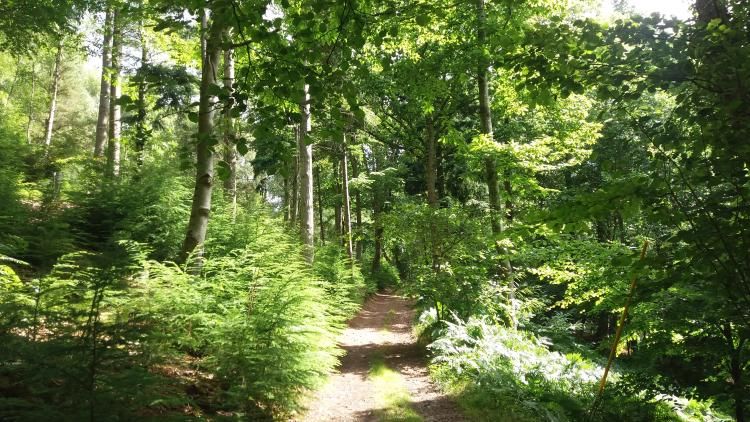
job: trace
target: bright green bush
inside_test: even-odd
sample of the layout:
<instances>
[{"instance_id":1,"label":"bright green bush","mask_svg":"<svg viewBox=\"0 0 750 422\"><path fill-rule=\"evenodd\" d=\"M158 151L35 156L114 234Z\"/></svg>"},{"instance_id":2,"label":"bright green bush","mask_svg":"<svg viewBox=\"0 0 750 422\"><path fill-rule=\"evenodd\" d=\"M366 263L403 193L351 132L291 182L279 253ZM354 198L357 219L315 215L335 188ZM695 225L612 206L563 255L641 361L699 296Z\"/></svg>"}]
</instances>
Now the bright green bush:
<instances>
[{"instance_id":1,"label":"bright green bush","mask_svg":"<svg viewBox=\"0 0 750 422\"><path fill-rule=\"evenodd\" d=\"M549 350L546 340L523 331L514 330L479 319L472 318L465 322L447 323L443 336L429 346L435 355L433 362L433 373L442 384L460 396L460 400L476 420L489 421L574 421L584 420L617 421L716 421L727 420L707 406L670 396L647 397L643 395L620 395L617 388L610 387L596 413L590 413L598 380L602 373L602 367L576 354L564 354ZM617 385L617 374L611 374L610 383Z\"/></svg>"},{"instance_id":2,"label":"bright green bush","mask_svg":"<svg viewBox=\"0 0 750 422\"><path fill-rule=\"evenodd\" d=\"M341 352L335 344L346 318L355 313L368 288L359 270L334 248L321 250L315 269L305 263L298 241L260 205L238 214L234 226L217 231L208 245L199 275L190 273L178 265L146 259L151 248L129 242L110 241L102 252L78 252L61 257L48 275L31 281L18 278L8 265L0 267L0 292L6 300L0 307L0 341L9 346L0 349L0 419L37 420L63 419L74 420L131 420L199 417L203 415L225 415L252 420L282 419L299 409L303 391L317 387L334 367ZM230 218L219 208L216 219ZM235 243L245 243L244 247L230 249Z\"/></svg>"},{"instance_id":3,"label":"bright green bush","mask_svg":"<svg viewBox=\"0 0 750 422\"><path fill-rule=\"evenodd\" d=\"M0 351L0 378L4 381L0 387L0 420L131 420L156 397L164 394L162 379L147 370L154 360L148 351L149 328L141 325L140 314L131 306L138 294L127 289L143 257L141 249L134 245L122 244L119 251L108 256L79 252L63 256L47 276L23 282L6 269L0 279L2 295L13 299L4 304L0 316L0 340L4 346Z\"/></svg>"},{"instance_id":4,"label":"bright green bush","mask_svg":"<svg viewBox=\"0 0 750 422\"><path fill-rule=\"evenodd\" d=\"M354 315L366 296L376 290L372 280L364 277L358 265L350 260L342 248L334 244L316 249L316 257L313 269L316 276L323 280L323 287L328 297L335 303L339 304L334 308L341 317L348 318Z\"/></svg>"}]
</instances>

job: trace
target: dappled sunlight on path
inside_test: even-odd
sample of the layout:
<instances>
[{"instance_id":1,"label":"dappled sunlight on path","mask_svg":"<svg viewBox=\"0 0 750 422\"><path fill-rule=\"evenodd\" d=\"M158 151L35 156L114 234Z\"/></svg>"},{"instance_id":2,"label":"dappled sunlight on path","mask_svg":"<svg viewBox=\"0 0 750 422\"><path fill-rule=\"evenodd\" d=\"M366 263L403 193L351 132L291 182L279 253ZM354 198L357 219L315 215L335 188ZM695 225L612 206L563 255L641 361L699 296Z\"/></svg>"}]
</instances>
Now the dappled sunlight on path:
<instances>
[{"instance_id":1,"label":"dappled sunlight on path","mask_svg":"<svg viewBox=\"0 0 750 422\"><path fill-rule=\"evenodd\" d=\"M414 316L411 301L402 297L386 293L379 293L371 297L357 316L352 319L340 339L340 345L345 351L338 373L331 376L329 381L308 403L309 412L306 416L297 420L308 422L339 421L379 421L379 416L387 412L378 396L378 392L368 374L374 359L381 359L387 367L399 373L403 388L409 393L410 407L426 421L461 421L465 420L453 401L442 393L430 382L423 348L417 344L411 326Z\"/></svg>"}]
</instances>

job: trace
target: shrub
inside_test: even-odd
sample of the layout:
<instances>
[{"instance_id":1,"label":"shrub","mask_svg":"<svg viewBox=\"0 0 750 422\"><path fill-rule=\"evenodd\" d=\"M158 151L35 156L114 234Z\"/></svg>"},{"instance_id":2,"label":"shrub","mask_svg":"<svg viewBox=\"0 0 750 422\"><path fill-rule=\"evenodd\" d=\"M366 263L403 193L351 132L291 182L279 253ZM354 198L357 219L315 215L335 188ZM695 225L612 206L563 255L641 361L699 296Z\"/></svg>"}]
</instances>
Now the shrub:
<instances>
[{"instance_id":1,"label":"shrub","mask_svg":"<svg viewBox=\"0 0 750 422\"><path fill-rule=\"evenodd\" d=\"M619 421L717 421L725 420L708 406L699 407L686 401L664 400L664 396L652 398L637 394L628 396L617 394L618 389L610 387L596 413L589 414L597 384L603 368L577 354L566 355L549 350L546 340L524 332L489 323L485 320L473 318L467 321L447 322L444 334L429 347L435 353L433 371L437 379L445 386L460 395L462 402L477 420L496 421L569 421L586 420ZM610 380L616 384L617 374L612 374Z\"/></svg>"}]
</instances>

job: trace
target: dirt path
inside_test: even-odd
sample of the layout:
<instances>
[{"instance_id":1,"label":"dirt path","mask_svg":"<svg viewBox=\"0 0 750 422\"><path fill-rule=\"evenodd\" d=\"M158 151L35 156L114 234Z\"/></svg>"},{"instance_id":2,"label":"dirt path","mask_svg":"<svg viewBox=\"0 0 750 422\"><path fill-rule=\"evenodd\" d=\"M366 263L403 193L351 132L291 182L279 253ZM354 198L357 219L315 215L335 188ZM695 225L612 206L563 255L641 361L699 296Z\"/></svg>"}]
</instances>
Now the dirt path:
<instances>
[{"instance_id":1,"label":"dirt path","mask_svg":"<svg viewBox=\"0 0 750 422\"><path fill-rule=\"evenodd\" d=\"M308 414L299 420L306 422L341 421L379 421L383 413L381 393L369 375L373 360L380 360L391 370L398 372L400 380L398 387L408 391L409 407L425 421L465 421L456 404L443 394L430 382L423 348L417 344L411 326L414 316L411 302L405 298L389 294L381 293L373 296L368 300L360 313L352 320L340 339L340 346L347 351L342 359L338 374L333 375L327 385L320 390L310 402Z\"/></svg>"}]
</instances>

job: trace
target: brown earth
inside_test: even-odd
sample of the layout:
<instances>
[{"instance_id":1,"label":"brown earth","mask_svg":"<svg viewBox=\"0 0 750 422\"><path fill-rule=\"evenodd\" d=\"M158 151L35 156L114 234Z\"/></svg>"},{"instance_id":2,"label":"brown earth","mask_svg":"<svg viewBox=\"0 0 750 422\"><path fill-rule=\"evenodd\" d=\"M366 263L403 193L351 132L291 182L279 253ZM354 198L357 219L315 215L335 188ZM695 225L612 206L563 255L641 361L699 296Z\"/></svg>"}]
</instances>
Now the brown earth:
<instances>
[{"instance_id":1,"label":"brown earth","mask_svg":"<svg viewBox=\"0 0 750 422\"><path fill-rule=\"evenodd\" d=\"M425 421L458 422L466 420L454 402L429 380L425 351L412 333L412 323L414 319L413 303L408 299L388 293L380 293L371 297L357 316L351 320L339 341L346 354L342 359L338 373L331 376L329 382L310 399L308 406L309 412L297 421L304 422L347 421L363 421L374 422L378 420L378 401L374 387L368 376L373 358L383 359L387 367L400 373L403 380L403 386L410 392L411 406Z\"/></svg>"}]
</instances>

